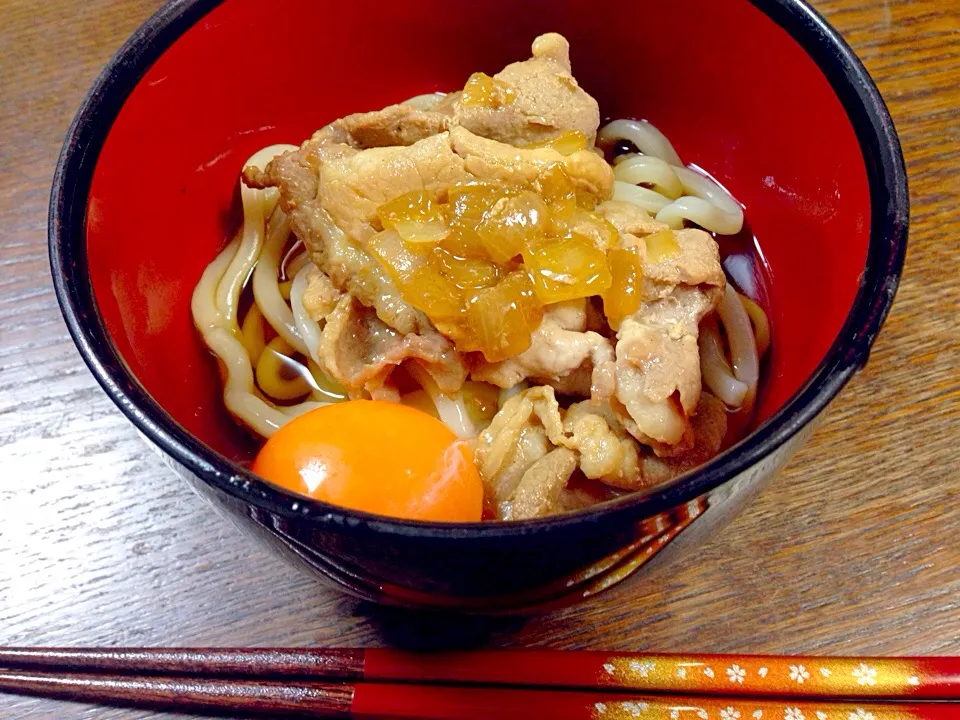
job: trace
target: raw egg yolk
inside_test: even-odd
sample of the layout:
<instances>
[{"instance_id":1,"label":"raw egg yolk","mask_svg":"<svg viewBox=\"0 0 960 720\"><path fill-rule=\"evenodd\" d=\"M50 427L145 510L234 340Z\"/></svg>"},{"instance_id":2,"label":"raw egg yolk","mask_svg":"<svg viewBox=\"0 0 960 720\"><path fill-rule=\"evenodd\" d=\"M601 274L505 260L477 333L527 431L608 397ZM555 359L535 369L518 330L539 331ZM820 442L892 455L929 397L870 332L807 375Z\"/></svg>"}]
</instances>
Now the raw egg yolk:
<instances>
[{"instance_id":1,"label":"raw egg yolk","mask_svg":"<svg viewBox=\"0 0 960 720\"><path fill-rule=\"evenodd\" d=\"M354 400L318 408L292 420L275 433L263 446L253 464L253 471L265 479L292 492L348 508L399 518L432 521L464 522L481 520L483 497L482 481L473 462L471 448L440 421L422 411L403 405L383 401Z\"/></svg>"}]
</instances>

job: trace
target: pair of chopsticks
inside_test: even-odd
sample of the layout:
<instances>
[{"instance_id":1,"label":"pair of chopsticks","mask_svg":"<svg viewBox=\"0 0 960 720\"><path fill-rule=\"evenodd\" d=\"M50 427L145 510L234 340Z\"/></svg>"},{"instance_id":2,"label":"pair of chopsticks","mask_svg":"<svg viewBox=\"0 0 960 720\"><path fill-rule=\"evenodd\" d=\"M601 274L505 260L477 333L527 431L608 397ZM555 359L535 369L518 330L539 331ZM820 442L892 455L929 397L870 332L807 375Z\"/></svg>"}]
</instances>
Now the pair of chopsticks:
<instances>
[{"instance_id":1,"label":"pair of chopsticks","mask_svg":"<svg viewBox=\"0 0 960 720\"><path fill-rule=\"evenodd\" d=\"M960 718L960 658L848 658L655 654L533 650L419 654L380 649L98 649L0 648L0 691L90 702L187 710L360 719L499 720L805 720L937 720Z\"/></svg>"}]
</instances>

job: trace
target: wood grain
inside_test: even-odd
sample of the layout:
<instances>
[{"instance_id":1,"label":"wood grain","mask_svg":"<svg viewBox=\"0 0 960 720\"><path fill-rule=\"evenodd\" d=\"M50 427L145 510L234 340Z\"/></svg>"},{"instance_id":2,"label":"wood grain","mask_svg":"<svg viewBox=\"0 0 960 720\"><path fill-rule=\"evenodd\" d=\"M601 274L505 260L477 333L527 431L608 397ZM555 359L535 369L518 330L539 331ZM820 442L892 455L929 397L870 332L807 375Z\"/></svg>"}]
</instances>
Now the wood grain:
<instances>
[{"instance_id":1,"label":"wood grain","mask_svg":"<svg viewBox=\"0 0 960 720\"><path fill-rule=\"evenodd\" d=\"M714 652L960 654L960 196L960 5L954 0L820 0L815 3L850 41L877 80L901 133L911 181L912 227L906 270L897 300L867 368L838 399L811 442L757 502L683 567L662 567L646 582L588 605L524 623L421 618L370 607L338 595L283 564L214 516L146 447L89 376L66 333L50 286L45 247L46 206L55 159L70 119L97 72L127 36L160 4L159 0L94 0L89 2L0 0L0 392L0 645L465 645L476 644ZM168 715L3 697L1 715L24 720L173 718Z\"/></svg>"}]
</instances>

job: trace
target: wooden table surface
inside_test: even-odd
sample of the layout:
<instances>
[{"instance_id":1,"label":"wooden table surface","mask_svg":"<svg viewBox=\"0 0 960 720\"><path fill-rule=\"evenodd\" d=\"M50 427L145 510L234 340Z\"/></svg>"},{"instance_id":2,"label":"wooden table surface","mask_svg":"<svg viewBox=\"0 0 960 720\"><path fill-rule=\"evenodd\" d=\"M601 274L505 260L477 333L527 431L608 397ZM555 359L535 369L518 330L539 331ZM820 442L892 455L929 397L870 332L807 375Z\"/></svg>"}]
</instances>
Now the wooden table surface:
<instances>
[{"instance_id":1,"label":"wooden table surface","mask_svg":"<svg viewBox=\"0 0 960 720\"><path fill-rule=\"evenodd\" d=\"M910 176L912 212L910 247L901 289L868 367L834 403L813 439L763 495L684 567L662 567L625 600L597 599L588 605L526 622L441 621L383 610L345 597L296 572L210 513L202 502L159 461L101 391L82 363L61 320L48 275L45 228L50 179L67 125L96 74L128 35L160 4L159 0L96 0L85 2L0 0L0 596L0 644L357 645L460 642L534 646L787 653L960 654L960 168L960 4L955 0L819 0L816 4L850 41L879 84L900 131ZM93 718L122 719L172 717L138 711L91 709L76 704L0 698L0 717L27 720Z\"/></svg>"}]
</instances>

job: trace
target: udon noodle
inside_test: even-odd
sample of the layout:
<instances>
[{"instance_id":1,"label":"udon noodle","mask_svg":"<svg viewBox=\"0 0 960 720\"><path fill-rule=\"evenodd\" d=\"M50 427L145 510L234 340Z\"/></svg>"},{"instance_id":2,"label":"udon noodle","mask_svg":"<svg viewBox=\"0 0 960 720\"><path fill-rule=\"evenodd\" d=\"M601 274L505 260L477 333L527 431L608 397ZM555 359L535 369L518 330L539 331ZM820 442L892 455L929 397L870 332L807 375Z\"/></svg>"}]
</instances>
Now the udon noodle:
<instances>
[{"instance_id":1,"label":"udon noodle","mask_svg":"<svg viewBox=\"0 0 960 720\"><path fill-rule=\"evenodd\" d=\"M312 264L302 244L292 235L286 215L278 205L278 190L249 188L241 181L243 228L204 272L192 298L192 316L206 344L218 359L223 377L225 406L241 423L266 438L294 417L315 408L347 398L344 390L324 372L317 352L323 327L304 310L303 297ZM631 151L614 157L614 199L634 203L674 229L691 223L717 235L737 235L744 225L743 208L726 189L694 166L685 166L670 141L648 121L615 120L601 129L596 140L601 148L630 147ZM756 399L759 376L759 360L770 345L770 329L765 313L755 301L741 294L729 282L717 310L701 323L699 341L703 384L731 410L750 412ZM462 392L451 396L440 391L430 374L413 364L408 371L423 391L411 394L414 403L429 403L433 412L460 437L475 437L480 429L471 417ZM245 165L263 169L272 158L297 147L290 145L272 145L254 154ZM418 96L406 102L420 109L430 109L445 96L442 92ZM499 405L528 386L525 381L500 391ZM240 317L241 297L247 285L253 290L248 310Z\"/></svg>"},{"instance_id":2,"label":"udon noodle","mask_svg":"<svg viewBox=\"0 0 960 720\"><path fill-rule=\"evenodd\" d=\"M249 188L241 182L243 222L240 232L205 270L193 294L191 307L194 321L205 343L218 358L224 379L224 402L230 412L259 435L268 437L293 417L346 396L316 367L312 369L294 359L294 352L309 356L307 341L311 339L312 321L303 313L299 295L291 304L299 310L300 324L280 285L280 255L290 238L290 228L284 213L277 205L279 194L276 190ZM295 147L287 145L274 145L257 152L246 163L262 168L275 156ZM239 315L241 293L252 272L253 302L241 322ZM302 248L285 270L308 267L306 254ZM308 394L314 398L290 405L283 403ZM277 338L265 343L264 332L267 326ZM302 281L297 288L302 297Z\"/></svg>"}]
</instances>

